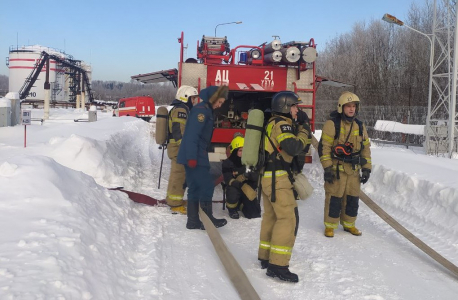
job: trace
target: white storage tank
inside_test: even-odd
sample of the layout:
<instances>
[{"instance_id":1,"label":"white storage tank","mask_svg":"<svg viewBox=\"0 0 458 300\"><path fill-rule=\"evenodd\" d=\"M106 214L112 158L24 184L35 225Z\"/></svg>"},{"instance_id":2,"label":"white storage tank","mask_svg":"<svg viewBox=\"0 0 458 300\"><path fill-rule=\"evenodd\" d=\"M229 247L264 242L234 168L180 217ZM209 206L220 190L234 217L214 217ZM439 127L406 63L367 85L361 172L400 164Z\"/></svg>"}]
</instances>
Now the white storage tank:
<instances>
[{"instance_id":1,"label":"white storage tank","mask_svg":"<svg viewBox=\"0 0 458 300\"><path fill-rule=\"evenodd\" d=\"M10 47L8 60L9 74L9 92L19 92L41 57L41 52L44 51L52 55L58 56L63 59L71 59L72 57L58 50L51 48L38 45L32 46ZM68 68L64 67L54 59L50 59L50 68L49 79L51 90L51 101L69 101L70 97ZM30 91L26 99L29 100L44 100L44 85L46 73L46 64L42 69L38 77ZM91 67L83 62L81 62L81 67L88 71L88 75L91 81ZM86 97L86 103L89 97Z\"/></svg>"}]
</instances>

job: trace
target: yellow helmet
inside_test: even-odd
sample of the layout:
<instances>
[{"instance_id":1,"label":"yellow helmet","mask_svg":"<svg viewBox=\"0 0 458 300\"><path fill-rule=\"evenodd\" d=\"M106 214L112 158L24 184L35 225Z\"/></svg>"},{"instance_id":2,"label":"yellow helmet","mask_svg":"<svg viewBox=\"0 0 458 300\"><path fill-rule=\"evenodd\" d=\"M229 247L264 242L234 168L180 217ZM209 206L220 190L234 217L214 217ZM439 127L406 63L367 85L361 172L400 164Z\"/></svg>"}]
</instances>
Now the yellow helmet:
<instances>
[{"instance_id":1,"label":"yellow helmet","mask_svg":"<svg viewBox=\"0 0 458 300\"><path fill-rule=\"evenodd\" d=\"M236 149L244 146L244 137L240 136L237 136L231 141L230 146L230 153L231 153Z\"/></svg>"},{"instance_id":2,"label":"yellow helmet","mask_svg":"<svg viewBox=\"0 0 458 300\"><path fill-rule=\"evenodd\" d=\"M355 94L351 92L347 91L344 91L339 98L337 107L337 111L338 113L342 113L343 109L343 106L348 103L355 102L357 106L356 112L358 112L359 108L359 104L360 102L359 97Z\"/></svg>"}]
</instances>

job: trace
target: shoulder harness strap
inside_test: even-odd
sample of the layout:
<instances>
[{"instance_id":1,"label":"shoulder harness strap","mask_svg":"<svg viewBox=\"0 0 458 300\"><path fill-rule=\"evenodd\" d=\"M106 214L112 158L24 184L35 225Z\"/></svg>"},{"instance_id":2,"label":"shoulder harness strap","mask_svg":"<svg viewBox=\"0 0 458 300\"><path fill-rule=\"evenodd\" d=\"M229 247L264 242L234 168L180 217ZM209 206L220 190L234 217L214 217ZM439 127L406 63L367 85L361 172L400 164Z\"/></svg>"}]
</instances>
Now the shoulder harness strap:
<instances>
[{"instance_id":1,"label":"shoulder harness strap","mask_svg":"<svg viewBox=\"0 0 458 300\"><path fill-rule=\"evenodd\" d=\"M341 119L340 115L332 118L331 119L334 123L335 129L335 133L334 140L338 140L338 139L340 135L340 131Z\"/></svg>"},{"instance_id":2,"label":"shoulder harness strap","mask_svg":"<svg viewBox=\"0 0 458 300\"><path fill-rule=\"evenodd\" d=\"M335 140L339 138L340 134L340 130L341 118L340 116L337 116L330 119L334 122L335 130L335 134L334 138ZM363 123L359 119L355 118L355 122L358 124L359 130L359 135L362 136L363 136Z\"/></svg>"}]
</instances>

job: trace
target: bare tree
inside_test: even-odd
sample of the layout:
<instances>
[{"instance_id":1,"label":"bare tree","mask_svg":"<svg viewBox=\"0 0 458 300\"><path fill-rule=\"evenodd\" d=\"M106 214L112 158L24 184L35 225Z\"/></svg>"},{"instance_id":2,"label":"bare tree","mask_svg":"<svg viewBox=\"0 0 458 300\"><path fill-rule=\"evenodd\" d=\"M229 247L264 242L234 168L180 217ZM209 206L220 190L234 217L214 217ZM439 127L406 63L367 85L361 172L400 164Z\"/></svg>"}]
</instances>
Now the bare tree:
<instances>
[{"instance_id":1,"label":"bare tree","mask_svg":"<svg viewBox=\"0 0 458 300\"><path fill-rule=\"evenodd\" d=\"M9 83L8 77L4 75L0 75L0 96L3 96L7 94L8 92L9 87L8 86L8 81Z\"/></svg>"},{"instance_id":2,"label":"bare tree","mask_svg":"<svg viewBox=\"0 0 458 300\"><path fill-rule=\"evenodd\" d=\"M96 99L111 101L117 101L122 98L138 96L151 96L157 104L168 104L174 99L176 90L171 83L145 84L139 83L135 81L132 81L128 83L123 82L94 80L91 85Z\"/></svg>"},{"instance_id":3,"label":"bare tree","mask_svg":"<svg viewBox=\"0 0 458 300\"><path fill-rule=\"evenodd\" d=\"M355 23L351 31L336 37L328 42L317 60L317 74L354 85L351 90L359 96L362 102L362 114L372 126L376 119L405 121L409 111L412 118L411 122L418 124L424 124L425 120L428 94L430 44L427 38L407 28L385 23L380 20L372 20L368 23L362 22ZM426 33L430 33L432 29L433 11L434 6L432 0L426 0L423 6L412 3L405 21L409 26ZM328 112L335 109L336 100L343 89L320 87L317 97L317 111L324 110ZM444 7L444 2L440 2L437 10L439 22L445 22L446 14ZM317 122L323 121L317 114ZM320 117L327 118L327 113Z\"/></svg>"}]
</instances>

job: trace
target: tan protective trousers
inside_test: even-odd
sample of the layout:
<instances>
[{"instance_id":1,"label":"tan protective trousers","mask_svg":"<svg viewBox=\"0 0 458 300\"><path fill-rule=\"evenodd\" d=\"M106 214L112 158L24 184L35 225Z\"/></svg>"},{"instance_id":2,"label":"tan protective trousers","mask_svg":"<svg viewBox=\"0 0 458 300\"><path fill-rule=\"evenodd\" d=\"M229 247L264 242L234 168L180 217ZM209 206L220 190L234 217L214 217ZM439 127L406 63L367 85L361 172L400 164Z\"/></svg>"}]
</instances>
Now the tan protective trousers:
<instances>
[{"instance_id":1,"label":"tan protective trousers","mask_svg":"<svg viewBox=\"0 0 458 300\"><path fill-rule=\"evenodd\" d=\"M180 206L184 204L183 198L185 191L183 187L185 182L185 169L183 165L177 163L177 158L179 147L179 145L173 144L169 144L167 148L167 152L168 156L171 160L171 166L166 199L167 204L172 207Z\"/></svg>"},{"instance_id":2,"label":"tan protective trousers","mask_svg":"<svg viewBox=\"0 0 458 300\"><path fill-rule=\"evenodd\" d=\"M274 264L280 266L288 266L291 256L296 237L298 222L297 204L293 192L293 187L287 175L276 176L275 193L276 201L271 203L272 189L272 177L263 176L262 181L262 192L264 212L262 217L258 258L264 260L269 260L269 264Z\"/></svg>"},{"instance_id":3,"label":"tan protective trousers","mask_svg":"<svg viewBox=\"0 0 458 300\"><path fill-rule=\"evenodd\" d=\"M332 184L325 182L324 186L325 192L324 221L326 228L338 228L339 220L343 227L355 227L355 223L359 206L360 178L358 173L349 175L341 171L339 174L340 178L338 181L336 178Z\"/></svg>"}]
</instances>

